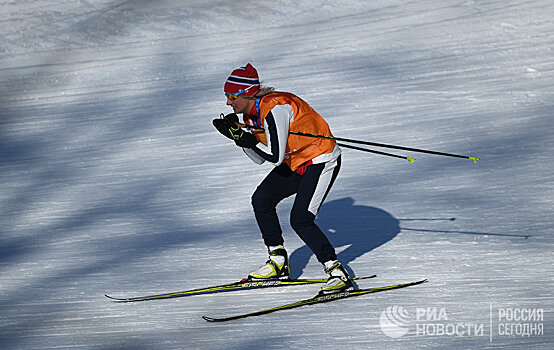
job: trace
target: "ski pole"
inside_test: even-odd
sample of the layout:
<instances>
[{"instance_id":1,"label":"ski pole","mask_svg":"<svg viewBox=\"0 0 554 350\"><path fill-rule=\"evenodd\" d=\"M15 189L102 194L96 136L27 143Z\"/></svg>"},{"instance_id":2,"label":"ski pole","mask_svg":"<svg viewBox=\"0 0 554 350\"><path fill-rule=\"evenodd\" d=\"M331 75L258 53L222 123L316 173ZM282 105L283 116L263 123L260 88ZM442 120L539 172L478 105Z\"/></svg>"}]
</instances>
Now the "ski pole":
<instances>
[{"instance_id":1,"label":"ski pole","mask_svg":"<svg viewBox=\"0 0 554 350\"><path fill-rule=\"evenodd\" d=\"M312 134L294 131L290 131L291 134L302 136L327 139L366 145L377 147L396 149L429 154L445 156L474 160L474 165L481 158L477 157L455 154L435 151L408 147L399 146L387 144L366 141L351 139ZM243 124L239 124L240 126L248 128L261 129L263 130L263 128L253 127L249 125Z\"/></svg>"},{"instance_id":2,"label":"ski pole","mask_svg":"<svg viewBox=\"0 0 554 350\"><path fill-rule=\"evenodd\" d=\"M342 143L336 143L341 147L348 148L366 152L382 155L398 158L408 160L409 163L413 163L415 160L415 158L402 156L400 155L373 150L359 147L346 144Z\"/></svg>"},{"instance_id":3,"label":"ski pole","mask_svg":"<svg viewBox=\"0 0 554 350\"><path fill-rule=\"evenodd\" d=\"M385 152L368 149L360 147L349 145L342 143L336 143L341 147L353 149L366 152L371 153L388 156L403 159L408 160L409 163L413 163L415 160L415 158L403 156ZM264 128L252 126L247 124L237 123L237 126L246 128L251 129L260 130L264 130ZM335 139L333 138L325 137L321 135L317 135L321 137L318 138L324 138ZM292 131L289 133L293 134L297 134L296 132Z\"/></svg>"}]
</instances>

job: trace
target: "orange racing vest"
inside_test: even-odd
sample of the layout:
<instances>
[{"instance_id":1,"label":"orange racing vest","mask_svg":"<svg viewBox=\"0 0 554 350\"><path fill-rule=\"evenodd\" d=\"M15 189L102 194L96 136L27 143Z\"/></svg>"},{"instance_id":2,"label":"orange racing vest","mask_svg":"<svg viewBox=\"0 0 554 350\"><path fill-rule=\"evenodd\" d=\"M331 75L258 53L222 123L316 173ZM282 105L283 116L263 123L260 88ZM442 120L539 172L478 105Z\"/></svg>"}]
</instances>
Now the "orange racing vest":
<instances>
[{"instance_id":1,"label":"orange racing vest","mask_svg":"<svg viewBox=\"0 0 554 350\"><path fill-rule=\"evenodd\" d=\"M262 97L258 103L258 118L259 126L264 127L265 118L276 105L280 105L287 104L291 106L293 111L293 117L289 124L289 131L293 131L326 136L333 137L328 124L309 104L294 94L285 92L275 92ZM284 162L294 171L300 166L320 155L332 152L336 145L336 141L327 139L311 137L289 134L286 146ZM267 145L267 141L264 132L259 133L254 133L259 141Z\"/></svg>"}]
</instances>

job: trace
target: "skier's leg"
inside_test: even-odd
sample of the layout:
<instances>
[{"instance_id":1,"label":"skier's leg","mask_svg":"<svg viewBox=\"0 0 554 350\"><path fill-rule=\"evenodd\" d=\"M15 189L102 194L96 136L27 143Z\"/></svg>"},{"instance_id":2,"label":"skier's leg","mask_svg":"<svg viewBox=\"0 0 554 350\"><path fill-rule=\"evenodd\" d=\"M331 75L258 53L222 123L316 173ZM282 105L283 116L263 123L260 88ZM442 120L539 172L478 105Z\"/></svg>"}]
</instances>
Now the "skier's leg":
<instances>
[{"instance_id":1,"label":"skier's leg","mask_svg":"<svg viewBox=\"0 0 554 350\"><path fill-rule=\"evenodd\" d=\"M314 253L320 262L324 263L330 260L336 260L336 254L333 247L325 235L318 226L314 222L316 215L321 205L325 199L337 176L340 168L340 156L337 160L325 163L310 165L302 177L291 213L290 219L292 227L299 236Z\"/></svg>"},{"instance_id":2,"label":"skier's leg","mask_svg":"<svg viewBox=\"0 0 554 350\"><path fill-rule=\"evenodd\" d=\"M283 246L284 241L282 236L282 232L276 212L276 205L283 199L295 193L300 181L300 176L290 170L288 166L284 164L275 168L262 182L258 187L252 197L252 203L256 219L269 254L269 258L266 263L257 270L250 273L249 277L254 279L281 278L286 277L290 274L290 270L287 253Z\"/></svg>"},{"instance_id":3,"label":"skier's leg","mask_svg":"<svg viewBox=\"0 0 554 350\"><path fill-rule=\"evenodd\" d=\"M282 164L271 171L268 175L257 188L252 197L252 204L257 222L263 237L266 246L277 246L283 244L282 232L276 211L276 207L279 202L295 193L298 187L300 180L300 176L292 171L286 164Z\"/></svg>"}]
</instances>

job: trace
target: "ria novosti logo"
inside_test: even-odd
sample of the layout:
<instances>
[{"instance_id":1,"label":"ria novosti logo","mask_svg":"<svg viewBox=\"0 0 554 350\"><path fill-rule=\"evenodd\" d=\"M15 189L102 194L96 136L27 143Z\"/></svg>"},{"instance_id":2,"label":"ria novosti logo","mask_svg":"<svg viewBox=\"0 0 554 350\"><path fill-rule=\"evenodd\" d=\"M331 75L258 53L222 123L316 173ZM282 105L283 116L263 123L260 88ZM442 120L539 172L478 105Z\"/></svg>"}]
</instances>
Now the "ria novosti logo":
<instances>
[{"instance_id":1,"label":"ria novosti logo","mask_svg":"<svg viewBox=\"0 0 554 350\"><path fill-rule=\"evenodd\" d=\"M381 314L379 321L380 327L384 334L390 337L395 338L399 338L405 335L409 330L409 326L411 322L411 319L407 310L400 306L388 306Z\"/></svg>"},{"instance_id":2,"label":"ria novosti logo","mask_svg":"<svg viewBox=\"0 0 554 350\"><path fill-rule=\"evenodd\" d=\"M435 337L444 336L467 337L488 337L491 344L494 337L528 337L544 335L544 308L528 307L497 307L496 311L491 301L488 309L489 323L461 320L458 313L453 319L444 307L418 307L414 309L413 317L405 308L398 306L390 306L383 310L379 319L379 324L383 333L392 338L399 338L415 330L415 336ZM483 317L472 315L482 321Z\"/></svg>"}]
</instances>

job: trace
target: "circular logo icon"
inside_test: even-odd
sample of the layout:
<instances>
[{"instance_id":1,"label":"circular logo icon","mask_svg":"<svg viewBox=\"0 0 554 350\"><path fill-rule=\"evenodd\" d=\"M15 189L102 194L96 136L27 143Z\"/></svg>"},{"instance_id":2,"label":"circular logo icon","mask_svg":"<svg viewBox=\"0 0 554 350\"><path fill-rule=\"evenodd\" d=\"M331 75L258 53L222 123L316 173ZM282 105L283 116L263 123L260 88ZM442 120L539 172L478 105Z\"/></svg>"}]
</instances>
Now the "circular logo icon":
<instances>
[{"instance_id":1,"label":"circular logo icon","mask_svg":"<svg viewBox=\"0 0 554 350\"><path fill-rule=\"evenodd\" d=\"M399 338L406 334L409 330L409 326L410 320L409 313L403 308L399 306L389 306L382 312L380 318L379 322L381 329L383 333L392 338Z\"/></svg>"}]
</instances>

